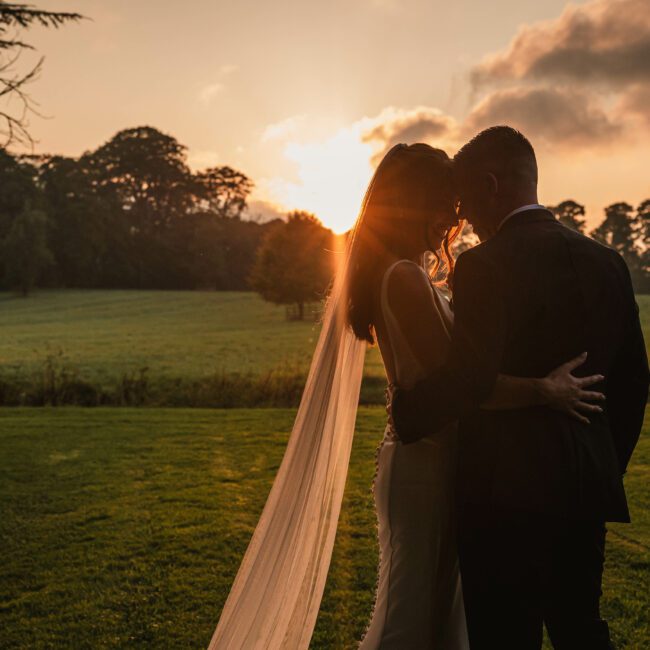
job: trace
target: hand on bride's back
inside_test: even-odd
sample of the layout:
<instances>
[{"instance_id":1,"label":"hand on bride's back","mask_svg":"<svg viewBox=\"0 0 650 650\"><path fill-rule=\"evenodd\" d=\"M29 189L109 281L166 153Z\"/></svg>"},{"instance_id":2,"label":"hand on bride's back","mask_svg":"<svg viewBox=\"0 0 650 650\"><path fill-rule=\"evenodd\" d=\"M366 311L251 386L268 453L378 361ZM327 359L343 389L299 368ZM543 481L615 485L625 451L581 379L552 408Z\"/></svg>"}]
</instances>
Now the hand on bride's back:
<instances>
[{"instance_id":1,"label":"hand on bride's back","mask_svg":"<svg viewBox=\"0 0 650 650\"><path fill-rule=\"evenodd\" d=\"M557 367L541 380L542 384L542 391L546 405L556 410L561 411L586 424L590 422L586 414L601 413L603 408L594 402L605 401L605 395L597 391L587 390L591 386L604 380L604 375L593 375L586 377L577 377L571 373L586 361L587 353L583 353L577 357Z\"/></svg>"}]
</instances>

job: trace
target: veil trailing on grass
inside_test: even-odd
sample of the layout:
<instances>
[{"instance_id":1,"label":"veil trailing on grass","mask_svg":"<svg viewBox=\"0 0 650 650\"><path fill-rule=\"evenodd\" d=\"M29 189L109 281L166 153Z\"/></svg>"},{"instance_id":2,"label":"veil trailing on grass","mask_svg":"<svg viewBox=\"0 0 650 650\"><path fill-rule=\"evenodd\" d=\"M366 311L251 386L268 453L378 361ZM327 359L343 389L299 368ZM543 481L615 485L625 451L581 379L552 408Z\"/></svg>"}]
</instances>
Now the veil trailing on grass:
<instances>
[{"instance_id":1,"label":"veil trailing on grass","mask_svg":"<svg viewBox=\"0 0 650 650\"><path fill-rule=\"evenodd\" d=\"M352 260L354 236L363 218L377 175L385 160L402 145L396 145L383 159L369 184L353 233L348 239L344 258L339 264L327 304L320 334L299 408L285 453L264 508L241 564L209 646L209 650L300 650L308 648L316 621L330 563L348 468L361 383L366 343L357 339L347 324L347 272Z\"/></svg>"}]
</instances>

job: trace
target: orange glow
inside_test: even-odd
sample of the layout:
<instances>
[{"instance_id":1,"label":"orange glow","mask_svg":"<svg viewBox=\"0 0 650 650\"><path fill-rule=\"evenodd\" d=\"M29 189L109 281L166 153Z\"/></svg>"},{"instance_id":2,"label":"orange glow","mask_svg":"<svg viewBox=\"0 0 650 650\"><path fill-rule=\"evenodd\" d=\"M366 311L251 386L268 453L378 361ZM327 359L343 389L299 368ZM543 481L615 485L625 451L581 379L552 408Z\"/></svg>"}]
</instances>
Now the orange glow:
<instances>
[{"instance_id":1,"label":"orange glow","mask_svg":"<svg viewBox=\"0 0 650 650\"><path fill-rule=\"evenodd\" d=\"M307 143L289 142L284 149L285 157L296 166L298 179L294 183L280 178L268 180L265 188L276 203L295 209L311 211L328 227L336 233L344 233L354 224L368 183L372 175L371 157L375 149L372 144L362 141L359 126L341 129L326 141Z\"/></svg>"}]
</instances>

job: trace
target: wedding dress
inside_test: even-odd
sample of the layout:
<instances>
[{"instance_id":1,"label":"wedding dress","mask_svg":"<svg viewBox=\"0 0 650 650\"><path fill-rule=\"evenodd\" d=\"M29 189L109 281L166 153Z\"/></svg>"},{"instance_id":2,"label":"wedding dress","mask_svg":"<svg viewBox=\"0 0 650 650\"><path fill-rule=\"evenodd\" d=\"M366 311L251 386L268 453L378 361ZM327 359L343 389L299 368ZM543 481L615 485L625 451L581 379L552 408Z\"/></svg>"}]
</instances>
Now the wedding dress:
<instances>
[{"instance_id":1,"label":"wedding dress","mask_svg":"<svg viewBox=\"0 0 650 650\"><path fill-rule=\"evenodd\" d=\"M383 157L367 189L353 233L348 239L327 301L324 318L305 387L287 447L261 515L241 563L209 645L209 650L308 650L327 578L349 463L365 355L365 341L358 340L347 322L348 292L347 273L354 265L353 245L378 176L392 156L407 145L397 144ZM415 444L402 446L388 429L378 457L378 474L374 489L377 499L382 557L376 610L362 648L467 650L461 591L451 529L451 489L454 434L452 428ZM393 324L390 331L397 353L398 380L406 386L422 373ZM438 643L443 632L448 638Z\"/></svg>"},{"instance_id":2,"label":"wedding dress","mask_svg":"<svg viewBox=\"0 0 650 650\"><path fill-rule=\"evenodd\" d=\"M377 454L373 491L377 515L380 558L375 607L359 650L469 650L458 562L454 537L454 496L453 492L456 446L456 428L455 423L415 443L402 445L389 421ZM398 264L415 264L407 260L400 260L387 269L382 280L380 303L392 353L397 385L409 387L425 376L426 372L409 346L387 301L388 278ZM451 312L447 299L433 286L431 296L447 333L451 326ZM386 393L390 401L391 385ZM439 345L449 345L448 338Z\"/></svg>"}]
</instances>

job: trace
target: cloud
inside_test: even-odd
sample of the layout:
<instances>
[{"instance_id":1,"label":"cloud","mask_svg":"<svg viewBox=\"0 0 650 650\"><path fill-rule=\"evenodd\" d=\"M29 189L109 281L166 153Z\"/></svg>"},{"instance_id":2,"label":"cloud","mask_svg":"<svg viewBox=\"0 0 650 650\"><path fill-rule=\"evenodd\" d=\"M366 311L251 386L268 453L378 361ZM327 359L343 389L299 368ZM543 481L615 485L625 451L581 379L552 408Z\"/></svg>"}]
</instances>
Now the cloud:
<instances>
[{"instance_id":1,"label":"cloud","mask_svg":"<svg viewBox=\"0 0 650 650\"><path fill-rule=\"evenodd\" d=\"M477 104L466 119L462 129L466 138L488 126L505 123L517 128L534 140L541 140L548 144L564 147L582 147L609 141L620 133L620 125L612 121L608 116L590 96L578 90L542 87L520 87L495 91Z\"/></svg>"},{"instance_id":2,"label":"cloud","mask_svg":"<svg viewBox=\"0 0 650 650\"><path fill-rule=\"evenodd\" d=\"M378 116L370 120L367 128L362 134L362 141L381 145L374 155L372 161L375 165L393 145L402 142L408 143L425 142L442 148L448 143L451 135L457 127L453 119L435 108L422 106L411 109L399 109L392 107L385 108Z\"/></svg>"},{"instance_id":3,"label":"cloud","mask_svg":"<svg viewBox=\"0 0 650 650\"><path fill-rule=\"evenodd\" d=\"M207 85L200 90L199 94L199 98L200 102L206 105L210 104L213 99L224 89L224 85L218 82Z\"/></svg>"},{"instance_id":4,"label":"cloud","mask_svg":"<svg viewBox=\"0 0 650 650\"><path fill-rule=\"evenodd\" d=\"M592 0L584 4L568 6L558 18L522 27L505 50L490 55L472 69L470 76L475 92L488 93L471 112L469 122L484 123L491 117L518 124L526 131L549 142L577 148L592 148L608 142L616 135L627 139L638 136L638 122L650 120L650 14L648 0Z\"/></svg>"},{"instance_id":5,"label":"cloud","mask_svg":"<svg viewBox=\"0 0 650 650\"><path fill-rule=\"evenodd\" d=\"M234 64L223 64L219 69L219 75L223 77L223 76L227 76L233 73L239 69L239 66Z\"/></svg>"},{"instance_id":6,"label":"cloud","mask_svg":"<svg viewBox=\"0 0 650 650\"><path fill-rule=\"evenodd\" d=\"M621 115L624 118L630 115L639 118L650 126L650 84L645 85L639 84L628 89L619 102L616 108L616 113Z\"/></svg>"},{"instance_id":7,"label":"cloud","mask_svg":"<svg viewBox=\"0 0 650 650\"><path fill-rule=\"evenodd\" d=\"M267 142L273 140L280 140L286 138L294 133L301 122L305 119L306 115L302 114L289 117L276 123L270 124L266 127L262 134L261 139L262 142Z\"/></svg>"},{"instance_id":8,"label":"cloud","mask_svg":"<svg viewBox=\"0 0 650 650\"><path fill-rule=\"evenodd\" d=\"M222 81L215 81L204 86L198 93L198 98L201 103L206 106L210 104L215 97L223 91L226 87L223 81L224 78L229 76L239 69L238 65L230 64L223 64L218 68L216 76Z\"/></svg>"},{"instance_id":9,"label":"cloud","mask_svg":"<svg viewBox=\"0 0 650 650\"><path fill-rule=\"evenodd\" d=\"M538 23L522 28L505 51L490 56L472 70L472 79L476 85L509 80L556 81L577 83L582 85L598 83L611 87L619 87L631 82L650 82L650 12L647 0L593 0L579 6L571 5L556 19Z\"/></svg>"}]
</instances>

